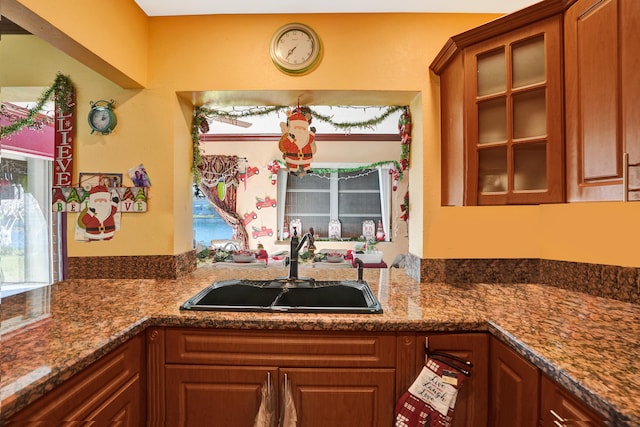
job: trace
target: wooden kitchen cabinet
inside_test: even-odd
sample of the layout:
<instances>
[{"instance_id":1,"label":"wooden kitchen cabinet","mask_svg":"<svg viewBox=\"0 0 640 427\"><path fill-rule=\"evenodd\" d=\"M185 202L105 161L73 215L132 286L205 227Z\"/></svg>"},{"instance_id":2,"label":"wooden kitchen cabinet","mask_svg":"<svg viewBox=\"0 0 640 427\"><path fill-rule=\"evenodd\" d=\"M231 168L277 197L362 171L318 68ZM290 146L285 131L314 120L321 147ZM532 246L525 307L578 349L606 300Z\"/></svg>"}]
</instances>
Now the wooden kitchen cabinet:
<instances>
[{"instance_id":1,"label":"wooden kitchen cabinet","mask_svg":"<svg viewBox=\"0 0 640 427\"><path fill-rule=\"evenodd\" d=\"M310 426L338 425L346 420L353 426L387 426L392 424L396 390L396 335L391 333L363 334L344 332L244 331L168 328L154 328L154 342L165 343L149 349L149 375L162 378L165 384L150 386L149 422L175 426L197 426L206 422L221 425L252 426L261 401L261 387L270 378L272 388L277 395L275 408L278 414L281 408L281 395L285 382L291 387L299 425Z\"/></svg>"},{"instance_id":2,"label":"wooden kitchen cabinet","mask_svg":"<svg viewBox=\"0 0 640 427\"><path fill-rule=\"evenodd\" d=\"M563 151L562 118L561 21L559 15L471 46L465 49L464 58L465 70L466 141L468 175L466 181L466 205L545 203L563 201Z\"/></svg>"},{"instance_id":3,"label":"wooden kitchen cabinet","mask_svg":"<svg viewBox=\"0 0 640 427\"><path fill-rule=\"evenodd\" d=\"M486 24L451 38L431 65L431 70L441 78L442 205L532 204L560 202L564 200L564 165L562 45L562 3L548 0Z\"/></svg>"},{"instance_id":4,"label":"wooden kitchen cabinet","mask_svg":"<svg viewBox=\"0 0 640 427\"><path fill-rule=\"evenodd\" d=\"M539 402L539 378L540 374L538 368L527 361L494 337L490 338L490 368L489 391L490 396L489 425L493 427L534 427L538 426Z\"/></svg>"},{"instance_id":5,"label":"wooden kitchen cabinet","mask_svg":"<svg viewBox=\"0 0 640 427\"><path fill-rule=\"evenodd\" d=\"M427 342L429 351L442 351L472 362L471 376L466 379L459 392L456 400L454 413L451 426L456 427L486 427L488 418L488 356L489 336L485 333L434 333L432 334L418 334L417 340L419 345L416 370L416 377L424 365L425 355L425 346Z\"/></svg>"},{"instance_id":6,"label":"wooden kitchen cabinet","mask_svg":"<svg viewBox=\"0 0 640 427\"><path fill-rule=\"evenodd\" d=\"M392 425L394 406L395 368L324 368L320 369L302 368L282 368L280 378L287 377L293 393L298 422L297 426L320 427L346 425L353 427L388 426Z\"/></svg>"},{"instance_id":7,"label":"wooden kitchen cabinet","mask_svg":"<svg viewBox=\"0 0 640 427\"><path fill-rule=\"evenodd\" d=\"M640 2L633 0L545 0L531 6L452 37L431 64L430 69L440 77L441 103L442 205L513 204L602 201L640 200L640 166L625 167L625 152L631 165L640 165L640 81L637 77L640 45Z\"/></svg>"},{"instance_id":8,"label":"wooden kitchen cabinet","mask_svg":"<svg viewBox=\"0 0 640 427\"><path fill-rule=\"evenodd\" d=\"M629 163L640 163L640 108L637 101L640 96L640 83L636 73L639 66L640 36L637 28L640 23L640 3L636 0L577 0L567 11L564 18L565 92L566 103L567 201L581 201L624 200L623 177L625 170L623 153L629 153ZM629 186L640 187L640 176L637 169L630 169ZM637 199L640 193L629 197Z\"/></svg>"},{"instance_id":9,"label":"wooden kitchen cabinet","mask_svg":"<svg viewBox=\"0 0 640 427\"><path fill-rule=\"evenodd\" d=\"M576 398L570 393L558 385L546 375L542 375L541 382L541 402L540 414L541 420L540 427L559 427L580 426L599 427L605 425L603 418Z\"/></svg>"},{"instance_id":10,"label":"wooden kitchen cabinet","mask_svg":"<svg viewBox=\"0 0 640 427\"><path fill-rule=\"evenodd\" d=\"M278 390L277 376L278 372L276 367L202 366L197 365L166 365L166 421L165 426L187 426L198 427L203 425L238 426L252 426L260 405L261 388L267 379L267 374L271 373L273 389Z\"/></svg>"},{"instance_id":11,"label":"wooden kitchen cabinet","mask_svg":"<svg viewBox=\"0 0 640 427\"><path fill-rule=\"evenodd\" d=\"M16 414L7 421L6 425L52 425L133 426L144 425L145 413L145 391L143 371L144 345L143 337L139 335L119 347L38 400Z\"/></svg>"}]
</instances>

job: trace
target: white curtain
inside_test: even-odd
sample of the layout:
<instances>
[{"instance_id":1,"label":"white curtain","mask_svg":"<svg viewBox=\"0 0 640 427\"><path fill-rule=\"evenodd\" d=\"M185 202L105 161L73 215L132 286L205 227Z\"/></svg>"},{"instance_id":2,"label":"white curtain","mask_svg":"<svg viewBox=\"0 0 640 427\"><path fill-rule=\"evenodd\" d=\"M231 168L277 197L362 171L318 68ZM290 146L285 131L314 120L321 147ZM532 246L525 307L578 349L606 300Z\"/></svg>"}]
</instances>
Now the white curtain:
<instances>
[{"instance_id":1,"label":"white curtain","mask_svg":"<svg viewBox=\"0 0 640 427\"><path fill-rule=\"evenodd\" d=\"M378 167L380 193L381 209L382 223L385 236L385 241L390 241L391 239L390 227L391 209L391 195L392 189L391 182L390 167Z\"/></svg>"},{"instance_id":2,"label":"white curtain","mask_svg":"<svg viewBox=\"0 0 640 427\"><path fill-rule=\"evenodd\" d=\"M277 227L279 240L284 240L283 235L282 236L283 230L285 217L286 195L288 174L287 170L280 169L278 172L277 193L277 216L278 222Z\"/></svg>"}]
</instances>

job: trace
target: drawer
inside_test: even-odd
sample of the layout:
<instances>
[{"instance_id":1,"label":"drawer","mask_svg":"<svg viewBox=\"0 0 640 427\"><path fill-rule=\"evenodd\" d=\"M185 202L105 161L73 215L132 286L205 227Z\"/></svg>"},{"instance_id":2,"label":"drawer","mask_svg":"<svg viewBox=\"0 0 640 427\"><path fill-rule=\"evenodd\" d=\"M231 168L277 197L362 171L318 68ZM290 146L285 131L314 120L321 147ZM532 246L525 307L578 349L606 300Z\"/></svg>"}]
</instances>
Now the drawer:
<instances>
[{"instance_id":1,"label":"drawer","mask_svg":"<svg viewBox=\"0 0 640 427\"><path fill-rule=\"evenodd\" d=\"M392 333L368 333L300 331L264 331L167 328L165 337L166 341L165 363L184 364L249 365L263 365L309 367L395 367L396 359L396 336Z\"/></svg>"}]
</instances>

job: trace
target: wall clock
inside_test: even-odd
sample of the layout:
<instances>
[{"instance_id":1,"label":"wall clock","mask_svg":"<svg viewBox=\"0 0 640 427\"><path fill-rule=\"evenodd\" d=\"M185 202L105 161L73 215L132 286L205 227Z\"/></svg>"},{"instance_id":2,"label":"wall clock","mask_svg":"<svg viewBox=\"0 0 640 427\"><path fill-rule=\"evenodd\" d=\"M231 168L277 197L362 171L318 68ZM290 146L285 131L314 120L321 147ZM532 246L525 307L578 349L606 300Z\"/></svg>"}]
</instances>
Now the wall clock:
<instances>
[{"instance_id":1,"label":"wall clock","mask_svg":"<svg viewBox=\"0 0 640 427\"><path fill-rule=\"evenodd\" d=\"M281 71L291 74L301 74L309 71L318 64L321 57L322 49L320 40L316 32L307 25L299 23L292 23L284 26L277 30L272 39L270 49L271 56L274 63Z\"/></svg>"},{"instance_id":2,"label":"wall clock","mask_svg":"<svg viewBox=\"0 0 640 427\"><path fill-rule=\"evenodd\" d=\"M98 132L107 135L111 133L117 124L117 119L113 109L114 100L108 101L100 100L95 102L90 102L91 108L88 117L88 123L92 130L91 133Z\"/></svg>"}]
</instances>

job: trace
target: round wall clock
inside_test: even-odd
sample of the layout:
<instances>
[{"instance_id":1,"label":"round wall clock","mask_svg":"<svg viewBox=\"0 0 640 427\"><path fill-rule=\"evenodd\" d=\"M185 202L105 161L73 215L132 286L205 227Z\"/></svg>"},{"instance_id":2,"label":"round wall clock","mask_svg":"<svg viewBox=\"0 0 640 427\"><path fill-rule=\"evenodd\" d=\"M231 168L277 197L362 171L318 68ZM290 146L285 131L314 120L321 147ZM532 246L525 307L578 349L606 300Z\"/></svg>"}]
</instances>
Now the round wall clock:
<instances>
[{"instance_id":1,"label":"round wall clock","mask_svg":"<svg viewBox=\"0 0 640 427\"><path fill-rule=\"evenodd\" d=\"M90 103L91 107L88 117L88 123L92 130L91 135L95 132L99 132L105 135L110 134L117 124L117 119L115 114L112 109L114 101L112 100L108 102L103 100Z\"/></svg>"},{"instance_id":2,"label":"round wall clock","mask_svg":"<svg viewBox=\"0 0 640 427\"><path fill-rule=\"evenodd\" d=\"M291 23L282 27L273 35L271 43L270 51L273 62L283 72L294 74L300 74L309 71L320 62L322 48L320 40L316 32L307 25L298 23Z\"/></svg>"}]
</instances>

